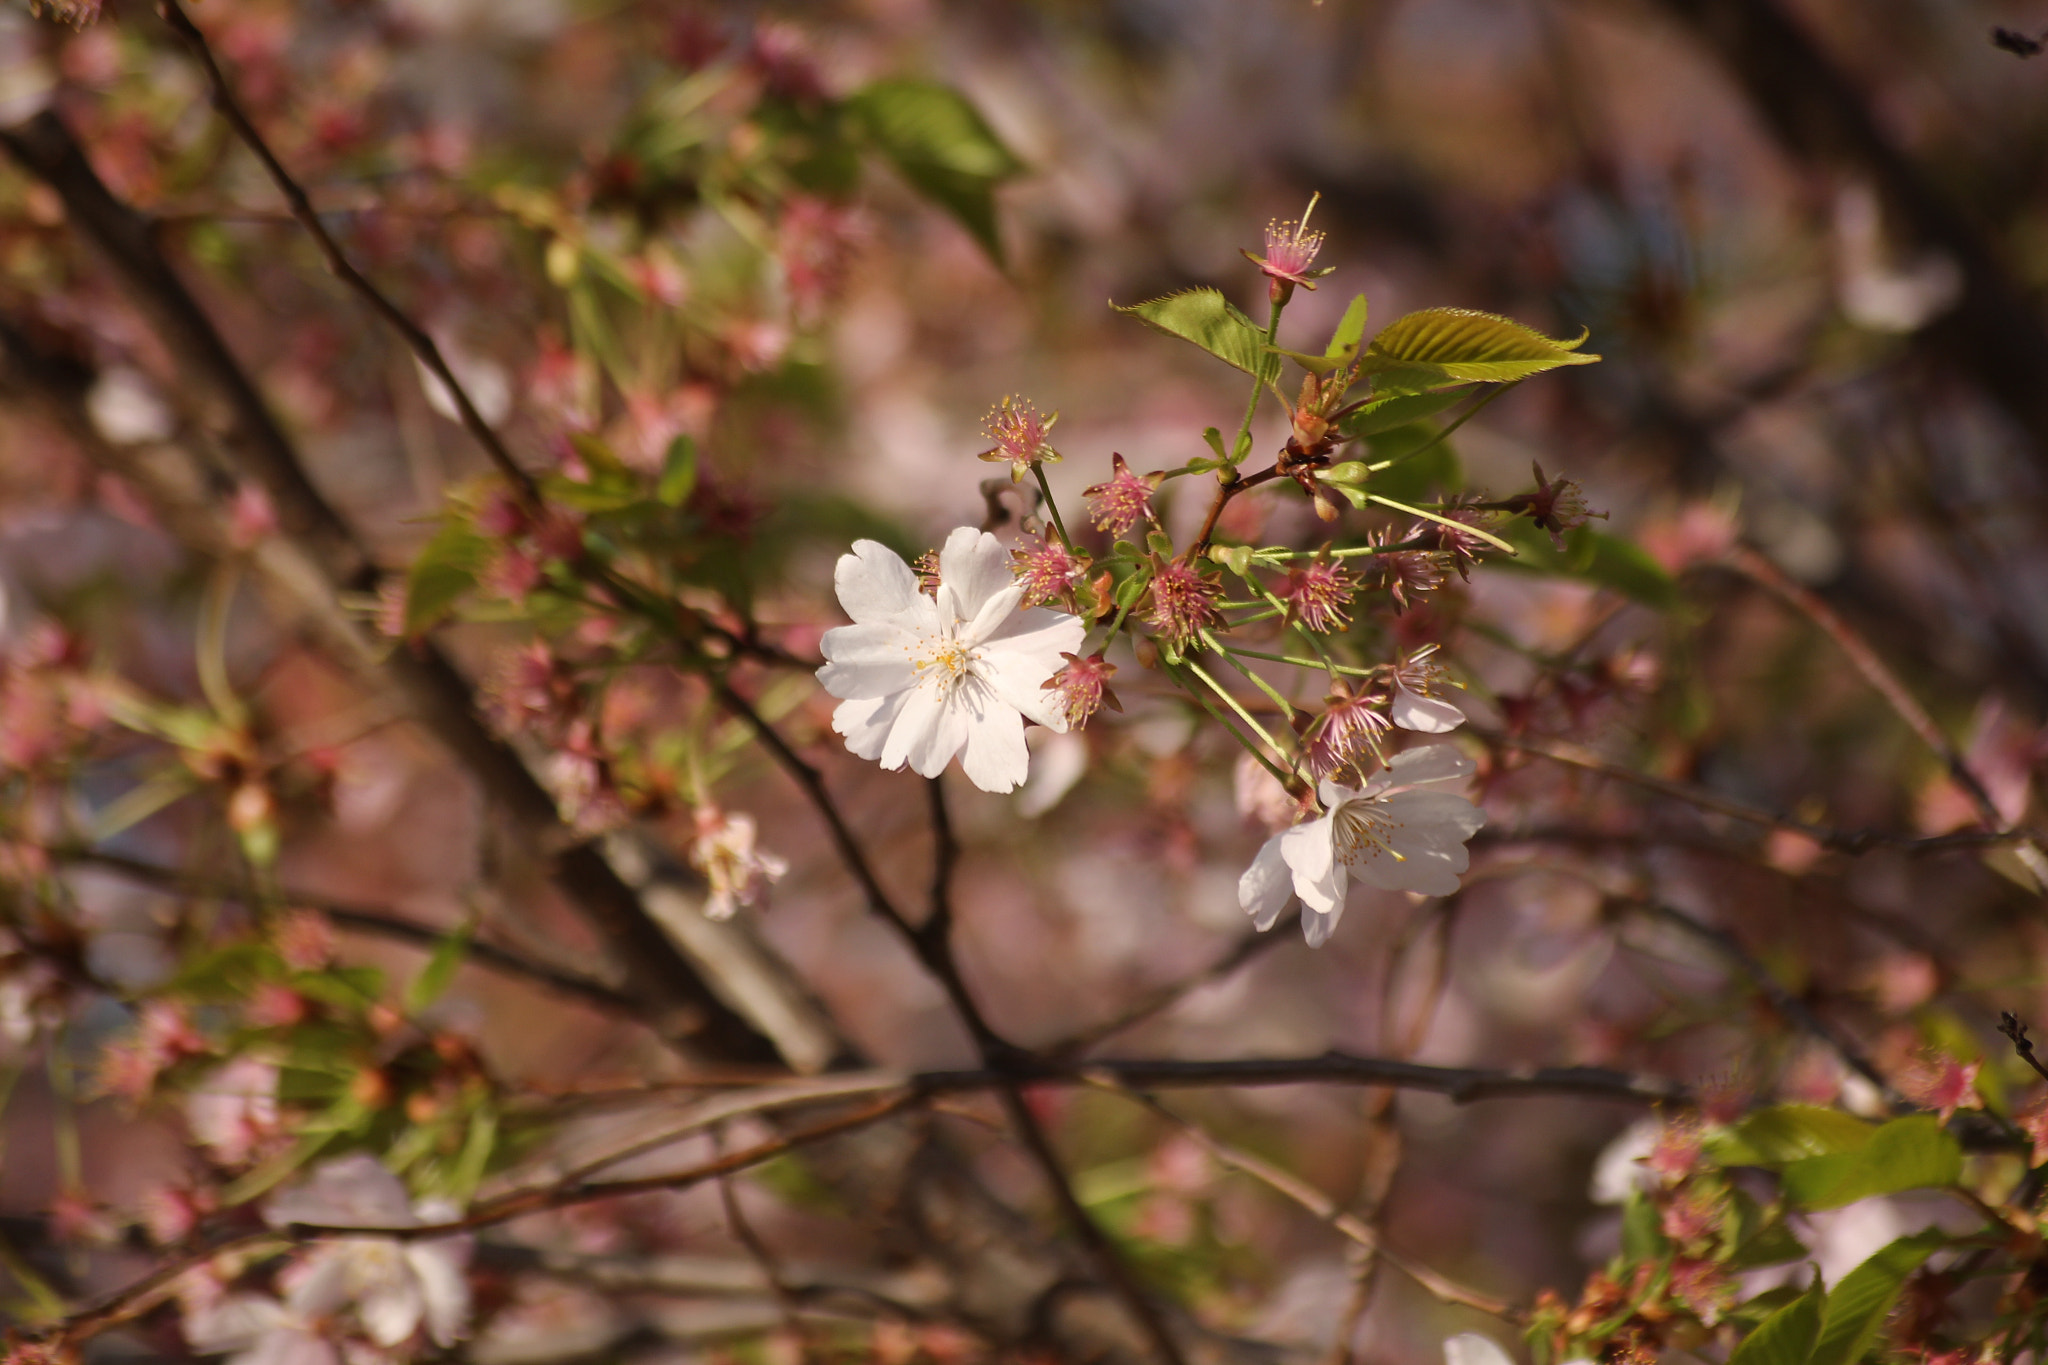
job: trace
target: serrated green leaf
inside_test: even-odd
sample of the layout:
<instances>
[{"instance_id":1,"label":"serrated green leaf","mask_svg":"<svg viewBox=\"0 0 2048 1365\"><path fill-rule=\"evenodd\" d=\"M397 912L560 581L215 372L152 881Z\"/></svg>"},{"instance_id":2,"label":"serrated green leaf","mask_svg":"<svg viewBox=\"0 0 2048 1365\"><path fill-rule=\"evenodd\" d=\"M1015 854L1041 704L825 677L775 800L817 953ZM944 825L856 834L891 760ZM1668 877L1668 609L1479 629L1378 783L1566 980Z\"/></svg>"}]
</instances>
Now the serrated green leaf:
<instances>
[{"instance_id":1,"label":"serrated green leaf","mask_svg":"<svg viewBox=\"0 0 2048 1365\"><path fill-rule=\"evenodd\" d=\"M1826 1302L1821 1286L1817 1282L1810 1290L1769 1316L1739 1344L1729 1358L1728 1365L1807 1365L1808 1357L1821 1334Z\"/></svg>"},{"instance_id":2,"label":"serrated green leaf","mask_svg":"<svg viewBox=\"0 0 2048 1365\"><path fill-rule=\"evenodd\" d=\"M1280 372L1280 356L1267 349L1264 330L1226 300L1217 289L1198 288L1129 306L1111 305L1114 310L1132 316L1156 330L1189 341L1230 365L1270 385Z\"/></svg>"},{"instance_id":3,"label":"serrated green leaf","mask_svg":"<svg viewBox=\"0 0 2048 1365\"><path fill-rule=\"evenodd\" d=\"M1424 421L1467 397L1474 391L1467 386L1444 390L1377 397L1345 418L1339 425L1340 433L1348 438L1368 437Z\"/></svg>"},{"instance_id":4,"label":"serrated green leaf","mask_svg":"<svg viewBox=\"0 0 2048 1365\"><path fill-rule=\"evenodd\" d=\"M1879 1127L1862 1147L1850 1152L1809 1157L1789 1163L1781 1174L1787 1200L1803 1210L1833 1209L1871 1196L1954 1184L1962 1176L1962 1147L1932 1115L1917 1114L1895 1119Z\"/></svg>"},{"instance_id":5,"label":"serrated green leaf","mask_svg":"<svg viewBox=\"0 0 2048 1365\"><path fill-rule=\"evenodd\" d=\"M1368 318L1368 306L1365 294L1358 294L1349 304L1325 350L1325 358L1340 363L1347 363L1356 356Z\"/></svg>"},{"instance_id":6,"label":"serrated green leaf","mask_svg":"<svg viewBox=\"0 0 2048 1365\"><path fill-rule=\"evenodd\" d=\"M676 436L668 448L663 469L657 484L656 495L658 501L670 508L680 507L688 501L697 481L698 462L696 446L693 438L686 433Z\"/></svg>"},{"instance_id":7,"label":"serrated green leaf","mask_svg":"<svg viewBox=\"0 0 2048 1365\"><path fill-rule=\"evenodd\" d=\"M1400 377L1392 387L1436 386L1463 381L1508 382L1563 366L1593 363L1601 357L1576 350L1585 338L1567 342L1551 339L1511 319L1472 310L1439 307L1408 314L1382 330L1364 352L1360 372Z\"/></svg>"},{"instance_id":8,"label":"serrated green leaf","mask_svg":"<svg viewBox=\"0 0 2048 1365\"><path fill-rule=\"evenodd\" d=\"M844 104L856 133L887 158L913 187L961 223L999 265L1003 257L996 221L993 188L1023 169L1023 165L998 138L979 113L960 93L943 85L908 79L878 81L853 94Z\"/></svg>"},{"instance_id":9,"label":"serrated green leaf","mask_svg":"<svg viewBox=\"0 0 2048 1365\"><path fill-rule=\"evenodd\" d=\"M489 559L490 546L466 520L450 517L414 560L408 575L403 630L407 637L416 637L435 627L475 585L479 574Z\"/></svg>"},{"instance_id":10,"label":"serrated green leaf","mask_svg":"<svg viewBox=\"0 0 2048 1365\"><path fill-rule=\"evenodd\" d=\"M1804 1158L1857 1151L1866 1146L1878 1126L1840 1110L1811 1105L1789 1104L1760 1109L1728 1129L1710 1135L1705 1142L1708 1154L1721 1165L1778 1167Z\"/></svg>"},{"instance_id":11,"label":"serrated green leaf","mask_svg":"<svg viewBox=\"0 0 2048 1365\"><path fill-rule=\"evenodd\" d=\"M475 921L471 920L464 923L440 942L419 973L408 986L405 996L405 1009L408 1014L417 1015L438 1001L452 983L456 973L465 959L475 931Z\"/></svg>"},{"instance_id":12,"label":"serrated green leaf","mask_svg":"<svg viewBox=\"0 0 2048 1365\"><path fill-rule=\"evenodd\" d=\"M1924 1264L1929 1255L1949 1243L1948 1235L1935 1228L1894 1241L1846 1274L1827 1296L1823 1323L1804 1365L1855 1365L1872 1343L1900 1295L1907 1279Z\"/></svg>"}]
</instances>

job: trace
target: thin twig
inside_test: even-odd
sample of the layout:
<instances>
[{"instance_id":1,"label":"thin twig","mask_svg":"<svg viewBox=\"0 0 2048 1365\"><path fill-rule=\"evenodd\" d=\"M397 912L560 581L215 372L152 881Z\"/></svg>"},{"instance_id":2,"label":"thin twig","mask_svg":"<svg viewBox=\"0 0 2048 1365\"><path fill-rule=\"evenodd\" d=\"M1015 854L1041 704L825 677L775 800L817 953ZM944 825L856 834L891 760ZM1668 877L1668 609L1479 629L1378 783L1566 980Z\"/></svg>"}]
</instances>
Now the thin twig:
<instances>
[{"instance_id":1,"label":"thin twig","mask_svg":"<svg viewBox=\"0 0 2048 1365\"><path fill-rule=\"evenodd\" d=\"M329 271L363 299L403 339L425 368L443 385L457 408L461 423L527 505L537 505L540 496L534 479L521 467L479 411L430 335L392 302L382 290L355 268L324 224L306 192L283 165L243 109L203 33L189 19L178 0L159 0L159 11L205 72L214 106L245 146L256 156L296 219L316 244Z\"/></svg>"},{"instance_id":2,"label":"thin twig","mask_svg":"<svg viewBox=\"0 0 2048 1365\"><path fill-rule=\"evenodd\" d=\"M1162 985L1111 1018L1078 1031L1038 1050L1045 1056L1058 1061L1077 1058L1108 1039L1166 1011L1196 991L1225 978L1273 946L1288 941L1284 924L1276 924L1273 932L1247 931L1229 951L1205 968L1179 980Z\"/></svg>"},{"instance_id":3,"label":"thin twig","mask_svg":"<svg viewBox=\"0 0 2048 1365\"><path fill-rule=\"evenodd\" d=\"M1460 1284L1388 1248L1375 1229L1308 1182L1256 1156L1216 1139L1198 1124L1174 1112L1150 1096L1108 1080L1098 1087L1132 1100L1180 1129L1216 1161L1252 1177L1294 1202L1349 1239L1397 1268L1432 1296L1445 1303L1472 1308L1516 1323L1522 1315L1507 1301Z\"/></svg>"},{"instance_id":4,"label":"thin twig","mask_svg":"<svg viewBox=\"0 0 2048 1365\"><path fill-rule=\"evenodd\" d=\"M2038 1074L2048 1080L2048 1070L2036 1055L2034 1046L2028 1035L2028 1029L2013 1012L2001 1012L1999 1031L2009 1038L2018 1054Z\"/></svg>"},{"instance_id":5,"label":"thin twig","mask_svg":"<svg viewBox=\"0 0 2048 1365\"><path fill-rule=\"evenodd\" d=\"M1644 915L1664 921L1709 944L1740 969L1781 1015L1835 1052L1841 1061L1878 1089L1890 1102L1901 1103L1902 1097L1855 1043L1820 1017L1801 1000L1784 987L1729 931L1710 925L1669 904L1652 900L1631 900L1628 907Z\"/></svg>"},{"instance_id":6,"label":"thin twig","mask_svg":"<svg viewBox=\"0 0 2048 1365\"><path fill-rule=\"evenodd\" d=\"M602 982L528 958L490 942L474 940L467 946L466 959L478 966L568 995L623 1017L638 1019L640 1012L632 999ZM96 849L52 845L41 850L60 864L94 867L157 889L190 896L239 901L245 898L246 890L195 874ZM379 910L295 891L279 892L281 902L317 911L343 930L400 942L432 951L446 940L448 931Z\"/></svg>"}]
</instances>

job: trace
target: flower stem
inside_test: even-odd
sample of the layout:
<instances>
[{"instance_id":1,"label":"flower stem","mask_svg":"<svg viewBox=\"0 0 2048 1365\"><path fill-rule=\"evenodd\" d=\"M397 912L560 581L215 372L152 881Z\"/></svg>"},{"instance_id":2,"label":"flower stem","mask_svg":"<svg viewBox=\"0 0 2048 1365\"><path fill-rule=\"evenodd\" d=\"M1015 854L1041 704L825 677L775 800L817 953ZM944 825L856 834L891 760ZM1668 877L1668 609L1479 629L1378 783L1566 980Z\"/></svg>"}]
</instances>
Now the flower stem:
<instances>
[{"instance_id":1,"label":"flower stem","mask_svg":"<svg viewBox=\"0 0 2048 1365\"><path fill-rule=\"evenodd\" d=\"M1291 719L1295 713L1296 707L1269 683L1234 657L1234 652L1225 648L1217 642L1211 633L1204 631L1201 638L1210 649L1221 657L1234 669L1243 675L1281 708L1283 714Z\"/></svg>"},{"instance_id":2,"label":"flower stem","mask_svg":"<svg viewBox=\"0 0 2048 1365\"><path fill-rule=\"evenodd\" d=\"M1238 462L1238 451L1248 442L1251 426L1262 397L1264 383L1256 372L1253 376L1253 388L1238 434L1229 451L1232 467ZM1278 327L1285 304L1277 300L1272 303L1267 327L1264 336L1264 347L1271 347L1275 342ZM1271 352L1262 349L1256 364L1263 365L1265 358Z\"/></svg>"},{"instance_id":3,"label":"flower stem","mask_svg":"<svg viewBox=\"0 0 2048 1365\"><path fill-rule=\"evenodd\" d=\"M1270 759L1250 740L1211 702L1197 691L1189 687L1188 692L1192 699L1277 780L1287 787L1292 781L1291 775ZM1169 667L1169 677L1173 673Z\"/></svg>"},{"instance_id":4,"label":"flower stem","mask_svg":"<svg viewBox=\"0 0 2048 1365\"><path fill-rule=\"evenodd\" d=\"M1426 510L1404 504L1377 494L1368 494L1371 501L1404 513L1449 526L1484 540L1513 556L1519 554L1511 544L1470 523L1460 522Z\"/></svg>"},{"instance_id":5,"label":"flower stem","mask_svg":"<svg viewBox=\"0 0 2048 1365\"><path fill-rule=\"evenodd\" d=\"M1476 403L1468 408L1427 442L1393 459L1369 466L1369 470L1376 471L1413 460L1438 446L1479 412L1505 394L1518 386L1522 381L1518 380L1494 387Z\"/></svg>"},{"instance_id":6,"label":"flower stem","mask_svg":"<svg viewBox=\"0 0 2048 1365\"><path fill-rule=\"evenodd\" d=\"M1032 470L1045 502L1053 527L1064 548L1071 554L1075 548L1065 528L1058 508L1041 463L1034 460Z\"/></svg>"},{"instance_id":7,"label":"flower stem","mask_svg":"<svg viewBox=\"0 0 2048 1365\"><path fill-rule=\"evenodd\" d=\"M1284 751L1266 730L1227 689L1223 687L1205 670L1191 659L1185 659L1184 666L1206 685L1269 746L1276 756Z\"/></svg>"}]
</instances>

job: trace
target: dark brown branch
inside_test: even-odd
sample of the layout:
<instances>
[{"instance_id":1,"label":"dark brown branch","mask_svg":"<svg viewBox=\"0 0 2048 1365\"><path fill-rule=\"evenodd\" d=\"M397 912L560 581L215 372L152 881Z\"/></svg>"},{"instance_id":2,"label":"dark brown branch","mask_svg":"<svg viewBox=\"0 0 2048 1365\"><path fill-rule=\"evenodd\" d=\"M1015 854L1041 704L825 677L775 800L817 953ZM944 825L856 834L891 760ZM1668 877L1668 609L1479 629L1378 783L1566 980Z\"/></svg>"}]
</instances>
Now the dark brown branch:
<instances>
[{"instance_id":1,"label":"dark brown branch","mask_svg":"<svg viewBox=\"0 0 2048 1365\"><path fill-rule=\"evenodd\" d=\"M256 156L296 219L316 244L330 272L361 297L401 338L452 397L462 424L528 506L538 503L538 490L531 476L517 463L489 423L485 421L430 336L352 265L324 224L305 191L280 162L242 108L202 32L191 21L177 0L159 0L159 8L169 26L205 71L214 106L245 146Z\"/></svg>"},{"instance_id":2,"label":"dark brown branch","mask_svg":"<svg viewBox=\"0 0 2048 1365\"><path fill-rule=\"evenodd\" d=\"M633 999L599 981L530 959L488 941L472 940L466 951L466 959L478 966L549 989L625 1018L639 1018ZM95 849L54 846L43 850L57 863L101 868L135 882L169 892L232 900L242 900L247 890L183 871ZM279 892L281 901L318 911L342 930L402 942L431 952L446 939L446 931L379 910L294 891Z\"/></svg>"},{"instance_id":3,"label":"dark brown branch","mask_svg":"<svg viewBox=\"0 0 2048 1365\"><path fill-rule=\"evenodd\" d=\"M181 367L182 378L194 392L212 396L230 419L223 445L247 477L262 486L275 504L284 536L304 548L334 595L373 588L377 570L351 530L308 479L298 453L207 315L159 250L150 221L108 192L61 119L47 110L19 126L0 130L0 148L54 191L65 205L67 222L99 250ZM596 848L574 842L554 862L554 879L604 943L649 1021L662 1035L723 1061L753 1064L775 1061L775 1047L710 989ZM470 684L431 641L390 652L382 667L419 722L457 757L491 799L545 844L559 844L567 837L552 798L509 746L492 734L475 712ZM374 649L363 641L350 661L360 667Z\"/></svg>"}]
</instances>

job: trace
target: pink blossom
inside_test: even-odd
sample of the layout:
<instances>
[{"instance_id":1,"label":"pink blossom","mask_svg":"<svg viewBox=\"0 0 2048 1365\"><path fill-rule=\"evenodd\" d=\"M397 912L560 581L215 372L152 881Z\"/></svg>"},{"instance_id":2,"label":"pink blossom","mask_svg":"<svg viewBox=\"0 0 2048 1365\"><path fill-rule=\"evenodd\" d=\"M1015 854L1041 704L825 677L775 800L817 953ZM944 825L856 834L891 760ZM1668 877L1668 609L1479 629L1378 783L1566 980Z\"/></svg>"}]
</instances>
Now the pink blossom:
<instances>
[{"instance_id":1,"label":"pink blossom","mask_svg":"<svg viewBox=\"0 0 2048 1365\"><path fill-rule=\"evenodd\" d=\"M1315 289L1314 278L1328 271L1311 273L1311 268L1325 239L1325 233L1308 231L1306 224L1320 196L1313 196L1300 221L1270 221L1264 235L1264 256L1258 256L1245 249L1241 254L1256 264L1271 281L1276 301L1284 301L1295 285L1311 290Z\"/></svg>"},{"instance_id":2,"label":"pink blossom","mask_svg":"<svg viewBox=\"0 0 2048 1365\"><path fill-rule=\"evenodd\" d=\"M1097 527L1118 536L1126 535L1135 527L1149 520L1152 515L1151 498L1159 480L1156 475L1138 476L1131 473L1127 463L1119 452L1112 455L1113 475L1111 480L1085 489L1085 494L1090 500L1092 517Z\"/></svg>"},{"instance_id":3,"label":"pink blossom","mask_svg":"<svg viewBox=\"0 0 2048 1365\"><path fill-rule=\"evenodd\" d=\"M323 969L332 962L338 944L331 922L317 911L302 908L290 911L279 920L273 935L274 946L288 968L294 971L310 972Z\"/></svg>"},{"instance_id":4,"label":"pink blossom","mask_svg":"<svg viewBox=\"0 0 2048 1365\"><path fill-rule=\"evenodd\" d=\"M1010 462L1014 481L1020 481L1034 465L1058 462L1062 457L1047 443L1047 435L1058 419L1058 412L1042 418L1032 404L1013 396L1005 396L990 412L983 424L983 434L995 443L993 447L979 453L978 458L990 462Z\"/></svg>"},{"instance_id":5,"label":"pink blossom","mask_svg":"<svg viewBox=\"0 0 2048 1365\"><path fill-rule=\"evenodd\" d=\"M1223 619L1215 605L1219 591L1216 582L1189 566L1176 561L1167 561L1156 568L1152 578L1146 619L1174 644L1184 647Z\"/></svg>"},{"instance_id":6,"label":"pink blossom","mask_svg":"<svg viewBox=\"0 0 2048 1365\"><path fill-rule=\"evenodd\" d=\"M1390 717L1395 725L1421 733L1446 733L1464 724L1465 716L1459 708L1438 694L1448 685L1442 668L1433 658L1438 646L1428 643L1397 663L1391 670L1392 693Z\"/></svg>"},{"instance_id":7,"label":"pink blossom","mask_svg":"<svg viewBox=\"0 0 2048 1365\"><path fill-rule=\"evenodd\" d=\"M716 920L730 919L739 907L756 905L770 885L789 870L786 860L757 848L757 822L745 812L729 813L709 804L695 811L696 836L689 850L690 863L707 878L710 893L703 910L707 917Z\"/></svg>"},{"instance_id":8,"label":"pink blossom","mask_svg":"<svg viewBox=\"0 0 2048 1365\"><path fill-rule=\"evenodd\" d=\"M1060 657L1066 661L1066 665L1043 685L1045 690L1055 691L1069 727L1080 728L1103 705L1121 713L1120 703L1108 685L1118 669L1099 652L1084 657L1074 653L1062 652Z\"/></svg>"},{"instance_id":9,"label":"pink blossom","mask_svg":"<svg viewBox=\"0 0 2048 1365\"><path fill-rule=\"evenodd\" d=\"M1399 612L1410 606L1410 597L1433 591L1442 585L1445 575L1446 557L1440 552L1420 548L1408 550L1383 550L1374 556L1375 564ZM1374 536L1375 544L1392 544L1385 532Z\"/></svg>"},{"instance_id":10,"label":"pink blossom","mask_svg":"<svg viewBox=\"0 0 2048 1365\"><path fill-rule=\"evenodd\" d=\"M1085 561L1077 557L1058 539L1048 535L1036 542L1012 552L1015 576L1025 589L1020 605L1026 609L1042 605L1063 595L1084 576L1087 566Z\"/></svg>"},{"instance_id":11,"label":"pink blossom","mask_svg":"<svg viewBox=\"0 0 2048 1365\"><path fill-rule=\"evenodd\" d=\"M266 1142L280 1131L276 1094L279 1069L272 1062L244 1055L209 1074L186 1097L184 1113L194 1138L225 1166L239 1166L252 1158Z\"/></svg>"},{"instance_id":12,"label":"pink blossom","mask_svg":"<svg viewBox=\"0 0 2048 1365\"><path fill-rule=\"evenodd\" d=\"M1565 548L1563 532L1584 525L1589 518L1607 519L1608 512L1592 512L1588 508L1582 491L1576 483L1561 476L1547 481L1539 463L1533 469L1537 489L1508 500L1506 507L1512 513L1528 515L1535 525L1549 532L1555 547L1561 551Z\"/></svg>"},{"instance_id":13,"label":"pink blossom","mask_svg":"<svg viewBox=\"0 0 2048 1365\"><path fill-rule=\"evenodd\" d=\"M1936 1111L1944 1124L1959 1109L1979 1109L1984 1106L1976 1091L1976 1079L1982 1065L1978 1061L1964 1065L1945 1053L1930 1053L1917 1058L1904 1069L1896 1080L1900 1092L1915 1104Z\"/></svg>"},{"instance_id":14,"label":"pink blossom","mask_svg":"<svg viewBox=\"0 0 2048 1365\"><path fill-rule=\"evenodd\" d=\"M1357 587L1356 580L1340 562L1318 559L1302 567L1291 569L1281 595L1288 605L1289 618L1311 631L1322 634L1349 625L1348 605Z\"/></svg>"},{"instance_id":15,"label":"pink blossom","mask_svg":"<svg viewBox=\"0 0 2048 1365\"><path fill-rule=\"evenodd\" d=\"M1356 692L1340 683L1326 699L1326 709L1312 722L1309 734L1307 757L1311 774L1320 780L1368 751L1378 753L1381 736L1390 728L1390 721L1379 709L1380 699L1367 691Z\"/></svg>"},{"instance_id":16,"label":"pink blossom","mask_svg":"<svg viewBox=\"0 0 2048 1365\"><path fill-rule=\"evenodd\" d=\"M260 485L245 483L238 487L232 500L229 521L229 541L235 548L245 550L276 533L279 525L277 513L266 491Z\"/></svg>"},{"instance_id":17,"label":"pink blossom","mask_svg":"<svg viewBox=\"0 0 2048 1365\"><path fill-rule=\"evenodd\" d=\"M99 1081L104 1092L136 1104L147 1098L160 1074L183 1059L206 1054L206 1040L196 1032L184 1007L173 1002L151 1001L143 1006L136 1033L126 1041L110 1045L101 1056Z\"/></svg>"}]
</instances>

